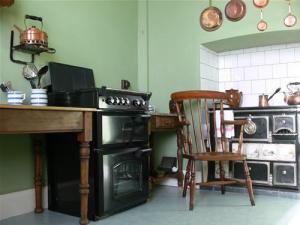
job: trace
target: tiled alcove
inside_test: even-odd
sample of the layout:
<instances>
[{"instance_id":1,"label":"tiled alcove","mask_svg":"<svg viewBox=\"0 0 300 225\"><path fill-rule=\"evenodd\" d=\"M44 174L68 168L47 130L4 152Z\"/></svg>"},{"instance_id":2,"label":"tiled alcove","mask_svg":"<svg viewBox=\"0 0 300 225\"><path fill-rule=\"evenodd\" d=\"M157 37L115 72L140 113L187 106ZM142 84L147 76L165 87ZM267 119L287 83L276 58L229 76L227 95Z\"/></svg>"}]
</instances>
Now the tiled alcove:
<instances>
[{"instance_id":1,"label":"tiled alcove","mask_svg":"<svg viewBox=\"0 0 300 225\"><path fill-rule=\"evenodd\" d=\"M258 96L261 94L271 94L279 87L281 87L281 92L275 96L270 102L270 105L286 105L283 92L287 92L286 85L290 82L300 81L300 43L296 43L292 44L286 44L244 49L219 53L216 53L202 46L200 49L200 65L201 89L219 90L223 91L231 88L238 89L243 92L243 101L242 106L258 106Z\"/></svg>"}]
</instances>

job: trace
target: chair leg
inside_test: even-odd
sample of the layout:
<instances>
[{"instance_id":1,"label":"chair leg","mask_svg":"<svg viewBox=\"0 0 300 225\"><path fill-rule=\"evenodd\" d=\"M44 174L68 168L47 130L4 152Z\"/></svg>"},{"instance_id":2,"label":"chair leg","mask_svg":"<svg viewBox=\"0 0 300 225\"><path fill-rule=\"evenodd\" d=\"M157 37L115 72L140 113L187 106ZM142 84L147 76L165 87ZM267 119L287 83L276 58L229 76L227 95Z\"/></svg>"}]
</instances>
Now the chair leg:
<instances>
[{"instance_id":1,"label":"chair leg","mask_svg":"<svg viewBox=\"0 0 300 225\"><path fill-rule=\"evenodd\" d=\"M193 210L195 202L195 196L196 198L195 193L196 186L195 177L195 161L193 160L191 160L191 172L190 189L190 197L189 210Z\"/></svg>"},{"instance_id":2,"label":"chair leg","mask_svg":"<svg viewBox=\"0 0 300 225\"><path fill-rule=\"evenodd\" d=\"M191 170L191 160L188 160L187 166L186 168L186 172L184 182L183 191L183 195L181 196L186 197L187 188L190 184Z\"/></svg>"},{"instance_id":3,"label":"chair leg","mask_svg":"<svg viewBox=\"0 0 300 225\"><path fill-rule=\"evenodd\" d=\"M223 181L224 181L225 177L225 172L223 166L223 162L221 161L219 161L219 165L220 175L220 180ZM225 194L225 185L221 185L221 191L222 195Z\"/></svg>"},{"instance_id":4,"label":"chair leg","mask_svg":"<svg viewBox=\"0 0 300 225\"><path fill-rule=\"evenodd\" d=\"M243 161L244 168L244 172L246 180L246 183L248 191L249 196L251 203L252 206L255 206L254 195L253 193L252 182L249 172L248 166L246 160Z\"/></svg>"}]
</instances>

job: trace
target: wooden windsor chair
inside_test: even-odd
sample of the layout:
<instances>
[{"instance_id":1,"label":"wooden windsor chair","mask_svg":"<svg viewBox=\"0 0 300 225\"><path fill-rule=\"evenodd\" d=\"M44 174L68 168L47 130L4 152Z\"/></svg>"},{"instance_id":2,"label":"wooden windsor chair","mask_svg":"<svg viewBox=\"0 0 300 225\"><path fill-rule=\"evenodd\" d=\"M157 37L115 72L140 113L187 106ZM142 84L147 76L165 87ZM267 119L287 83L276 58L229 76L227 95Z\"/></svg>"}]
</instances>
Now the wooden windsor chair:
<instances>
[{"instance_id":1,"label":"wooden windsor chair","mask_svg":"<svg viewBox=\"0 0 300 225\"><path fill-rule=\"evenodd\" d=\"M177 139L179 150L181 150L183 159L187 159L186 172L184 179L183 194L185 198L188 187L190 188L190 198L189 209L193 210L195 202L195 193L196 185L205 186L211 186L220 185L222 194L225 194L225 185L229 185L237 183L243 184L247 187L251 205L254 206L255 204L252 186L252 181L250 177L246 159L246 155L242 154L243 134L243 126L247 124L247 120L224 120L224 104L230 103L230 97L226 93L214 91L186 91L171 93L171 99L175 105L175 109L179 123ZM218 163L220 178L209 179L203 178L201 182L196 182L196 161L204 161ZM241 180L225 177L224 164L227 161L242 161L245 175L245 180ZM229 151L228 136L226 133L228 127L233 128L233 126L241 126L239 137L238 149L235 151Z\"/></svg>"}]
</instances>

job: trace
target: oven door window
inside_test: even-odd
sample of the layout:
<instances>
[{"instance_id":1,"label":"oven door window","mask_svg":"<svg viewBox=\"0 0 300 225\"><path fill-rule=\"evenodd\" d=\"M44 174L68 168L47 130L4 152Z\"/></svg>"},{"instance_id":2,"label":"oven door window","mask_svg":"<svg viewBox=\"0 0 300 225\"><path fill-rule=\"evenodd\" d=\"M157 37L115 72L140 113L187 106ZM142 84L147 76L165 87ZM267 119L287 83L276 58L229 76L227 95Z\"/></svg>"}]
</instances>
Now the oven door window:
<instances>
[{"instance_id":1,"label":"oven door window","mask_svg":"<svg viewBox=\"0 0 300 225\"><path fill-rule=\"evenodd\" d=\"M102 115L102 145L109 144L119 144L139 142L148 142L148 123L149 117L141 115L136 115L132 116L128 115Z\"/></svg>"},{"instance_id":2,"label":"oven door window","mask_svg":"<svg viewBox=\"0 0 300 225\"><path fill-rule=\"evenodd\" d=\"M123 161L119 162L113 166L113 197L116 199L132 193L141 192L143 187L143 183L142 162L139 160L125 160L127 161Z\"/></svg>"}]
</instances>

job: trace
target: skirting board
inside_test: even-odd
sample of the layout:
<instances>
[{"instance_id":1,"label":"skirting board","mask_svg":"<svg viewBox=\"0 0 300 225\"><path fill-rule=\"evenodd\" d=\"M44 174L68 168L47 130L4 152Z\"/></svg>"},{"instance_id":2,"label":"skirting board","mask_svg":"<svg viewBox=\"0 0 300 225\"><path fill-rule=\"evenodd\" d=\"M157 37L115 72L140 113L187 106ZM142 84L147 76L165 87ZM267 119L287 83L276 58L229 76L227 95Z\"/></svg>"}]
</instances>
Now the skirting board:
<instances>
[{"instance_id":1,"label":"skirting board","mask_svg":"<svg viewBox=\"0 0 300 225\"><path fill-rule=\"evenodd\" d=\"M27 213L34 211L35 205L35 190L33 189L29 189L23 191L15 192L2 195L0 195L0 221L7 218ZM47 187L43 187L43 207L46 208L48 207L48 200Z\"/></svg>"}]
</instances>

